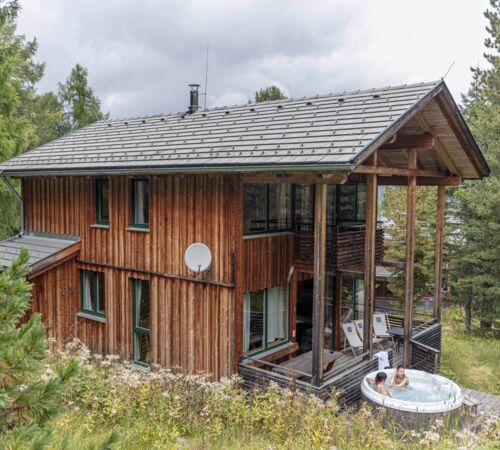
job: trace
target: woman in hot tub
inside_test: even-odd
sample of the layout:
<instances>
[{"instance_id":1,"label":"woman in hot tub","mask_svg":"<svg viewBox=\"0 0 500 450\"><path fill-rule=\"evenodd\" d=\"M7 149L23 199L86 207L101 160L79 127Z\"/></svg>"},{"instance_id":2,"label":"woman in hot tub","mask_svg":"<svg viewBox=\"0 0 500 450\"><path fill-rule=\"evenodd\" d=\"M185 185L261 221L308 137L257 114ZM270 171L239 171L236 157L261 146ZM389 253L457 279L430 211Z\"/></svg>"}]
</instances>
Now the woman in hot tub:
<instances>
[{"instance_id":1,"label":"woman in hot tub","mask_svg":"<svg viewBox=\"0 0 500 450\"><path fill-rule=\"evenodd\" d=\"M373 389L380 394L386 396L391 397L385 386L385 383L387 378L387 374L384 372L378 372L374 380L372 379L368 379L367 382L373 385Z\"/></svg>"},{"instance_id":2,"label":"woman in hot tub","mask_svg":"<svg viewBox=\"0 0 500 450\"><path fill-rule=\"evenodd\" d=\"M400 364L389 382L389 386L394 387L401 387L408 386L409 382L409 380L405 373L405 368L401 365Z\"/></svg>"}]
</instances>

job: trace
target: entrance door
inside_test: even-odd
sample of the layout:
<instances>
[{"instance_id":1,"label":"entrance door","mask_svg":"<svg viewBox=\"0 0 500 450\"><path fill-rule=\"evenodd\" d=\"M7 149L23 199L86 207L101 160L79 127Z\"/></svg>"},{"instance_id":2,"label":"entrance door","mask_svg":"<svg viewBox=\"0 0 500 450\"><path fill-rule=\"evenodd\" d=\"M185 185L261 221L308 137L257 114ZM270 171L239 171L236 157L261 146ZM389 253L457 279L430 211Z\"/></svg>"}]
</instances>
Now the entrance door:
<instances>
[{"instance_id":1,"label":"entrance door","mask_svg":"<svg viewBox=\"0 0 500 450\"><path fill-rule=\"evenodd\" d=\"M134 279L132 285L132 291L133 341L133 359L135 363L142 365L149 366L150 362L150 296L149 281Z\"/></svg>"},{"instance_id":2,"label":"entrance door","mask_svg":"<svg viewBox=\"0 0 500 450\"><path fill-rule=\"evenodd\" d=\"M300 274L304 276L298 281L297 300L296 335L300 353L308 352L312 350L313 304L313 277L309 274ZM331 276L326 276L326 290L324 320L324 347L333 351L335 348L335 328L336 330L335 315L336 302L335 295L335 278Z\"/></svg>"}]
</instances>

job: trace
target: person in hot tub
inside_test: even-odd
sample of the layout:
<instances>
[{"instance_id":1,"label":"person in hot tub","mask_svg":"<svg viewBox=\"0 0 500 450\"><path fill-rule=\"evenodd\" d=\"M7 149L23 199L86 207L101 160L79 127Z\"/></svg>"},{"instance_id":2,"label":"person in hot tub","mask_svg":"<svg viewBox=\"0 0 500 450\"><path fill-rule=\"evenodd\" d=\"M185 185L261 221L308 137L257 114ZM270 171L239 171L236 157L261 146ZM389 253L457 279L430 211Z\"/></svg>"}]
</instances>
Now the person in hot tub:
<instances>
[{"instance_id":1,"label":"person in hot tub","mask_svg":"<svg viewBox=\"0 0 500 450\"><path fill-rule=\"evenodd\" d=\"M385 386L385 383L387 378L387 374L384 372L378 372L374 380L373 379L369 379L367 380L369 383L374 385L373 387L375 391L382 395L386 396L391 397Z\"/></svg>"},{"instance_id":2,"label":"person in hot tub","mask_svg":"<svg viewBox=\"0 0 500 450\"><path fill-rule=\"evenodd\" d=\"M408 386L409 382L409 380L405 373L405 368L401 365L400 364L389 382L389 386L394 387L401 387Z\"/></svg>"}]
</instances>

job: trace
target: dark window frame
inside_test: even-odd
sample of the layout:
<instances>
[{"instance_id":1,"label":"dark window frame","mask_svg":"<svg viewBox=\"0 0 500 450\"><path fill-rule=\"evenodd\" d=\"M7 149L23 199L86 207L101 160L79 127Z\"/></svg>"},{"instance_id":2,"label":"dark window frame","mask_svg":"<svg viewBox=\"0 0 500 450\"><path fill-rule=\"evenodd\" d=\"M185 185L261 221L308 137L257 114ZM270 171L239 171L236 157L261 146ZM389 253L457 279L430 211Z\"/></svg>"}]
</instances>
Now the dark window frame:
<instances>
[{"instance_id":1,"label":"dark window frame","mask_svg":"<svg viewBox=\"0 0 500 450\"><path fill-rule=\"evenodd\" d=\"M149 209L150 204L149 199L149 188L150 184L148 178L135 178L130 180L130 189L131 207L130 222L132 227L137 228L141 228L147 230L150 228L150 213ZM136 214L135 215L136 207L135 200L136 184L140 182L145 182L147 186L147 193L148 191L147 200L147 210L148 212L147 223L139 223L135 222L135 218Z\"/></svg>"},{"instance_id":2,"label":"dark window frame","mask_svg":"<svg viewBox=\"0 0 500 450\"><path fill-rule=\"evenodd\" d=\"M80 311L83 313L95 316L101 318L105 318L106 312L104 307L104 311L99 309L101 303L100 292L100 283L103 287L103 292L105 292L105 276L104 272L86 270L80 269ZM86 284L84 279L87 274L90 275L90 289L92 289L94 297L94 304L92 309L85 308L85 291ZM102 301L102 304L106 305L106 298L104 294Z\"/></svg>"},{"instance_id":3,"label":"dark window frame","mask_svg":"<svg viewBox=\"0 0 500 450\"><path fill-rule=\"evenodd\" d=\"M110 192L109 179L105 178L95 179L95 223L101 225L109 225L110 221L109 212L109 200ZM108 191L108 199L107 203L108 216L106 220L102 218L103 195L103 190L104 186Z\"/></svg>"},{"instance_id":4,"label":"dark window frame","mask_svg":"<svg viewBox=\"0 0 500 450\"><path fill-rule=\"evenodd\" d=\"M289 227L283 228L270 228L270 187L274 183L244 183L243 192L246 185L257 184L261 184L266 186L266 207L265 228L264 230L246 231L244 229L244 236L254 236L262 234L275 234L287 232L292 232L295 227L295 208L294 204L295 200L295 184L286 184L290 186L289 213L289 220L290 224ZM245 219L245 193L243 193L243 215Z\"/></svg>"},{"instance_id":5,"label":"dark window frame","mask_svg":"<svg viewBox=\"0 0 500 450\"><path fill-rule=\"evenodd\" d=\"M151 286L149 280L139 279L132 278L132 326L133 338L132 359L135 364L145 367L149 367L150 363L145 362L140 360L141 359L136 359L137 351L137 344L136 340L138 336L136 335L142 335L146 336L150 338L150 328L147 329L138 325L136 322L137 302L136 293L136 287L137 283L147 283L148 287L149 300L149 310L151 313L151 294L150 290ZM151 347L149 350L149 358L151 355ZM151 320L151 315L148 319Z\"/></svg>"}]
</instances>

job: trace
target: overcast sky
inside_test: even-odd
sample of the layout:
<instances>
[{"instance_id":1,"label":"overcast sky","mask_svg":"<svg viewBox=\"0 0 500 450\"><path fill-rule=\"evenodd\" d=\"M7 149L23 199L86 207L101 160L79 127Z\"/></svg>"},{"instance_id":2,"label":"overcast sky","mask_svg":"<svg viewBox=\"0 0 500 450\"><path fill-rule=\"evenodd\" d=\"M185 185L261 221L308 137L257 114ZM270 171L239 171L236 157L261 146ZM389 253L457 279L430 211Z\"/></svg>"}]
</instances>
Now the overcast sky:
<instances>
[{"instance_id":1,"label":"overcast sky","mask_svg":"<svg viewBox=\"0 0 500 450\"><path fill-rule=\"evenodd\" d=\"M279 85L288 96L297 97L349 90L434 80L442 77L451 64L456 63L445 79L457 100L470 83L470 66L484 64L483 55L486 21L482 13L488 6L487 0L233 0L21 0L23 9L19 22L19 32L39 40L38 60L46 62L46 74L40 86L41 91L57 89L57 82L65 79L74 65L79 62L88 68L91 84L103 102L103 110L110 111L113 118L185 110L188 102L188 83L193 82L204 83L206 44L210 45L207 107L246 103L257 89L273 83Z\"/></svg>"}]
</instances>

